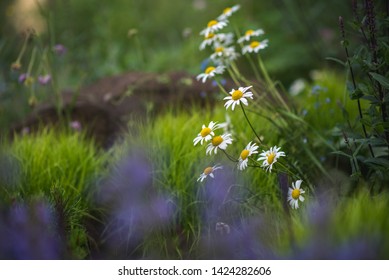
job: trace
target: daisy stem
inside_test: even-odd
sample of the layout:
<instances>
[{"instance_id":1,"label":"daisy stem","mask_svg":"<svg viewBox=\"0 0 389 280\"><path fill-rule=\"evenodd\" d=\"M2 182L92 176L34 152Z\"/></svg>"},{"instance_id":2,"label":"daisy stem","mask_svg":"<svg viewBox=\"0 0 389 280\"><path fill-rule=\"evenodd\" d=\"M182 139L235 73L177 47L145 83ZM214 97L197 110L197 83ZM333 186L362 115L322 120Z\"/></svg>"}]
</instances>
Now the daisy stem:
<instances>
[{"instance_id":1,"label":"daisy stem","mask_svg":"<svg viewBox=\"0 0 389 280\"><path fill-rule=\"evenodd\" d=\"M259 73L257 67L256 68L254 62L251 57L247 52L246 54L247 60L249 61L250 65L252 68L254 72L255 76L258 81L261 81L261 78Z\"/></svg>"},{"instance_id":2,"label":"daisy stem","mask_svg":"<svg viewBox=\"0 0 389 280\"><path fill-rule=\"evenodd\" d=\"M228 159L234 162L238 162L240 161L236 159L230 155L224 150L222 150L225 155L226 155Z\"/></svg>"},{"instance_id":3,"label":"daisy stem","mask_svg":"<svg viewBox=\"0 0 389 280\"><path fill-rule=\"evenodd\" d=\"M262 166L258 164L256 160L255 160L250 157L249 156L249 160L253 162L255 165L249 165L247 166L254 167L262 167Z\"/></svg>"},{"instance_id":4,"label":"daisy stem","mask_svg":"<svg viewBox=\"0 0 389 280\"><path fill-rule=\"evenodd\" d=\"M242 109L244 115L249 125L257 138L259 143L262 144L262 142L260 138L256 132L247 116L247 115L244 108L242 104L240 102L240 105Z\"/></svg>"},{"instance_id":5,"label":"daisy stem","mask_svg":"<svg viewBox=\"0 0 389 280\"><path fill-rule=\"evenodd\" d=\"M274 95L276 97L285 108L287 111L291 111L290 110L288 106L285 102L283 98L281 97L279 92L277 91L273 82L270 78L262 60L259 54L258 55L258 62L259 66L267 84L268 84L269 89L273 96Z\"/></svg>"},{"instance_id":6,"label":"daisy stem","mask_svg":"<svg viewBox=\"0 0 389 280\"><path fill-rule=\"evenodd\" d=\"M226 94L228 97L229 94L228 93L221 84L220 82L215 79L215 81L222 92Z\"/></svg>"},{"instance_id":7,"label":"daisy stem","mask_svg":"<svg viewBox=\"0 0 389 280\"><path fill-rule=\"evenodd\" d=\"M306 182L310 189L313 194L314 191L311 185L308 183L309 181L306 176L299 171L296 167L289 162L287 158L283 159L286 161L287 165L284 164L280 161L278 161L279 165L282 166L289 175L296 176L301 179L305 182ZM293 172L292 170L293 168Z\"/></svg>"},{"instance_id":8,"label":"daisy stem","mask_svg":"<svg viewBox=\"0 0 389 280\"><path fill-rule=\"evenodd\" d=\"M237 77L236 76L234 72L235 71L233 71L228 67L227 69L232 79L237 86L240 86L240 84Z\"/></svg>"}]
</instances>

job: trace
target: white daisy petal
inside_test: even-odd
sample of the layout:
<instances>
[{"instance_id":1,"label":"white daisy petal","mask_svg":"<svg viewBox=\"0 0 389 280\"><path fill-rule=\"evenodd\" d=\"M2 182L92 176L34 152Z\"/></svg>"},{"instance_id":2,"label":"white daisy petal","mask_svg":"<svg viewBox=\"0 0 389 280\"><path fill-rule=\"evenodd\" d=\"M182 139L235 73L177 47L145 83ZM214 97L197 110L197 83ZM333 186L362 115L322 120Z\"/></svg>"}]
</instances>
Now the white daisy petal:
<instances>
[{"instance_id":1,"label":"white daisy petal","mask_svg":"<svg viewBox=\"0 0 389 280\"><path fill-rule=\"evenodd\" d=\"M289 187L288 193L287 200L290 205L292 208L293 209L297 209L299 206L298 202L300 201L302 202L306 199L300 194L304 193L304 191L301 187L302 180L297 180L297 181L292 183L292 187L290 189Z\"/></svg>"}]
</instances>

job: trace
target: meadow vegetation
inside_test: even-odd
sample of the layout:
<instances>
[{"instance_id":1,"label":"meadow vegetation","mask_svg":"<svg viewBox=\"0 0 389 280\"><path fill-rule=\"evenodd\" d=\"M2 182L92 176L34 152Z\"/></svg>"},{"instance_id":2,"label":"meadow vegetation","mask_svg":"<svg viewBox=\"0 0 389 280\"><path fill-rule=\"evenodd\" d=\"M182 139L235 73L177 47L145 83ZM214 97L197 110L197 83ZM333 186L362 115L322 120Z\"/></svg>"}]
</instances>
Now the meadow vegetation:
<instances>
[{"instance_id":1,"label":"meadow vegetation","mask_svg":"<svg viewBox=\"0 0 389 280\"><path fill-rule=\"evenodd\" d=\"M354 1L352 8L333 0L323 4L303 1L307 8L305 18L298 7L286 1L276 1L272 4L259 1L241 1L240 5L232 3L227 10L224 1L192 1L189 8L186 1L115 1L97 13L94 0L82 1L50 1L40 9L50 28L41 34L31 32L20 39L3 30L4 38L0 39L1 86L0 215L0 258L11 259L261 259L388 259L389 210L388 175L389 167L387 110L389 82L388 78L387 43L388 15L379 3ZM69 124L70 119L62 116L56 129L43 126L36 133L26 129L20 135L8 135L11 123L29 114L36 103L54 99L59 113L61 109L61 90L68 86L75 88L104 76L130 71L162 72L184 70L198 77L199 82L214 82L216 90L212 104L170 107L161 114L129 119L126 132L108 149L99 146L86 135L87 128ZM321 19L320 12L336 7L345 18ZM12 5L6 1L7 12L12 13ZM296 29L281 27L287 22ZM322 31L319 39L313 28ZM234 35L230 43L226 31Z\"/></svg>"}]
</instances>

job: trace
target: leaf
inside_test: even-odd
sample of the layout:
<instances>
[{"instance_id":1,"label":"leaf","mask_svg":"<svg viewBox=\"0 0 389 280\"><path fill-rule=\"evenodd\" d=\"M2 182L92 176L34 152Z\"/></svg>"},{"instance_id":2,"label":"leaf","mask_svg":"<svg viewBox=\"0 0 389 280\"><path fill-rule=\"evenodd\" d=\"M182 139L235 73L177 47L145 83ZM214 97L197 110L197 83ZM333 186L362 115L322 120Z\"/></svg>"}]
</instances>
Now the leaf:
<instances>
[{"instance_id":1,"label":"leaf","mask_svg":"<svg viewBox=\"0 0 389 280\"><path fill-rule=\"evenodd\" d=\"M336 152L331 152L331 154L335 154L344 156L351 159L352 157L352 156L341 151L334 151Z\"/></svg>"},{"instance_id":2,"label":"leaf","mask_svg":"<svg viewBox=\"0 0 389 280\"><path fill-rule=\"evenodd\" d=\"M389 168L389 160L382 158L373 158L365 160L365 163L373 165L380 166L387 168Z\"/></svg>"},{"instance_id":3,"label":"leaf","mask_svg":"<svg viewBox=\"0 0 389 280\"><path fill-rule=\"evenodd\" d=\"M384 87L384 88L389 89L389 79L379 74L373 72L369 72L369 73L375 80L379 82L379 84L382 84L380 85Z\"/></svg>"},{"instance_id":4,"label":"leaf","mask_svg":"<svg viewBox=\"0 0 389 280\"><path fill-rule=\"evenodd\" d=\"M344 62L339 59L332 57L327 57L324 59L331 61L333 61L345 67L346 66L346 62Z\"/></svg>"},{"instance_id":5,"label":"leaf","mask_svg":"<svg viewBox=\"0 0 389 280\"><path fill-rule=\"evenodd\" d=\"M350 92L350 97L352 100L356 100L361 98L362 96L363 98L363 92L359 89L358 88Z\"/></svg>"}]
</instances>

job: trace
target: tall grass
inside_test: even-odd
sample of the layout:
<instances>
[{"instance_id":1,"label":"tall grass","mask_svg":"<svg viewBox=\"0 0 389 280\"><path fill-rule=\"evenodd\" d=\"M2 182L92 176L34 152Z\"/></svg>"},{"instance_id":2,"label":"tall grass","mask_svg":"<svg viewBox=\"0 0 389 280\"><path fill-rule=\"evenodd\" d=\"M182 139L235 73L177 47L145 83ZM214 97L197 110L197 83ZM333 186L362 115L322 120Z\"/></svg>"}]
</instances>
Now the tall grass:
<instances>
[{"instance_id":1,"label":"tall grass","mask_svg":"<svg viewBox=\"0 0 389 280\"><path fill-rule=\"evenodd\" d=\"M87 256L89 242L85 223L86 219L94 219L91 215L91 199L98 180L104 175L105 165L107 155L100 153L93 143L86 140L82 134L77 133L61 132L45 129L35 135L16 136L12 143L3 144L3 172L12 174L8 179L0 178L0 191L3 203L7 205L17 202L29 204L36 199L44 199L54 207L54 212L57 219L57 229L67 247L64 253L67 257L83 258Z\"/></svg>"}]
</instances>

